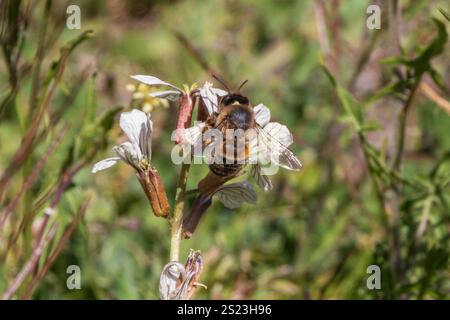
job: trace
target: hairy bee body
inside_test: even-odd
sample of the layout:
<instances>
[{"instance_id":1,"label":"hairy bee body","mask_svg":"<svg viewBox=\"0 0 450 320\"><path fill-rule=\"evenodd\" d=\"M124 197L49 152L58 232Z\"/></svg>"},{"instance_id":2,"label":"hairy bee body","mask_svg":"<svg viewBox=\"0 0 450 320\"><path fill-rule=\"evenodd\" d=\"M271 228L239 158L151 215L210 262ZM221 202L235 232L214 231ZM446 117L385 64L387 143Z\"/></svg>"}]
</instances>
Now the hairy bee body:
<instances>
[{"instance_id":1,"label":"hairy bee body","mask_svg":"<svg viewBox=\"0 0 450 320\"><path fill-rule=\"evenodd\" d=\"M246 134L233 137L231 141L227 141L227 131L234 132L239 129L245 133L256 126L254 111L247 98L239 94L228 94L222 98L220 112L210 115L206 122L205 131L209 129L217 129L221 131L222 135L222 140L218 141L219 145L214 156L221 160L209 165L210 171L206 177L199 182L198 186L199 194L193 204L191 212L183 221L184 236L189 237L193 233L202 215L211 204L211 197L222 185L240 174L247 161L249 154L249 140ZM233 150L232 154L227 154L227 149L231 146ZM237 148L237 145L244 146L244 148ZM213 141L208 141L205 144L207 145Z\"/></svg>"},{"instance_id":2,"label":"hairy bee body","mask_svg":"<svg viewBox=\"0 0 450 320\"><path fill-rule=\"evenodd\" d=\"M215 116L211 123L211 127L216 128L220 128L224 139L220 142L221 146L218 148L221 152L222 163L214 163L209 166L210 170L215 174L219 176L235 176L241 171L248 157L248 141L244 140L246 139L245 134L238 138L234 136L234 153L231 159L226 156L226 147L227 130L241 130L245 132L255 126L254 113L249 103L247 98L236 94L225 96L222 102L223 108L221 112ZM238 152L237 146L240 143L246 147Z\"/></svg>"}]
</instances>

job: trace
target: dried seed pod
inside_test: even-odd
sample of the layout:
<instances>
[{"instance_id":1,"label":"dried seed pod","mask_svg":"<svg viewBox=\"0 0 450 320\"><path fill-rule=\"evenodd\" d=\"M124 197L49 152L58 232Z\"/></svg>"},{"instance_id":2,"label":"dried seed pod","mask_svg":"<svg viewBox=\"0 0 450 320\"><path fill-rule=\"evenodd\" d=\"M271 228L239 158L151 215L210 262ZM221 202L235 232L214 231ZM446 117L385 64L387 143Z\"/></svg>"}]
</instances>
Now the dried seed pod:
<instances>
[{"instance_id":1,"label":"dried seed pod","mask_svg":"<svg viewBox=\"0 0 450 320\"><path fill-rule=\"evenodd\" d=\"M159 217L167 217L170 211L170 207L162 180L157 170L153 168L149 168L148 170L138 173L137 174L138 179L149 201L155 215Z\"/></svg>"}]
</instances>

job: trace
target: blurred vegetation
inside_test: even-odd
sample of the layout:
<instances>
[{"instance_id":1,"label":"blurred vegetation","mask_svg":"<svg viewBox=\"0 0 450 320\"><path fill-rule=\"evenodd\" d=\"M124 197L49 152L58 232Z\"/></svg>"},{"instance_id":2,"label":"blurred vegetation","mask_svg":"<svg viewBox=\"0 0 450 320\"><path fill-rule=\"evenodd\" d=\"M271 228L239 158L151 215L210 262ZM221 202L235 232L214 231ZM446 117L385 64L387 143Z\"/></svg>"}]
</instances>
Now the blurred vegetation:
<instances>
[{"instance_id":1,"label":"blurred vegetation","mask_svg":"<svg viewBox=\"0 0 450 320\"><path fill-rule=\"evenodd\" d=\"M201 249L206 266L201 279L209 288L199 290L197 298L232 299L441 299L450 297L449 247L450 117L450 55L447 32L450 27L448 1L373 1L382 7L381 30L366 29L368 1L267 1L198 1L0 1L2 55L0 69L0 293L7 292L41 243L43 252L14 292L13 297L43 299L158 299L158 278L169 256L169 232L167 220L155 218L131 168L121 165L94 176L89 172L93 163L110 155L110 148L124 139L118 126L117 113L137 105L127 88L132 74L150 74L175 84L211 81L210 71L216 72L233 85L249 79L244 92L255 105L262 102L270 108L274 120L287 124L294 136L293 150L304 163L301 173L282 171L273 179L275 188L268 194L260 192L257 204L230 211L216 201L191 240L182 242L182 256L187 256L190 248ZM162 176L170 199L174 198L178 169L169 161L177 106L172 104L167 108L154 106L153 162ZM67 5L76 3L81 9L81 30L68 30L65 26ZM81 266L82 290L66 289L66 267L72 264ZM381 267L382 290L368 290L366 268L374 263ZM193 189L209 169L205 165L192 167L188 186Z\"/></svg>"}]
</instances>

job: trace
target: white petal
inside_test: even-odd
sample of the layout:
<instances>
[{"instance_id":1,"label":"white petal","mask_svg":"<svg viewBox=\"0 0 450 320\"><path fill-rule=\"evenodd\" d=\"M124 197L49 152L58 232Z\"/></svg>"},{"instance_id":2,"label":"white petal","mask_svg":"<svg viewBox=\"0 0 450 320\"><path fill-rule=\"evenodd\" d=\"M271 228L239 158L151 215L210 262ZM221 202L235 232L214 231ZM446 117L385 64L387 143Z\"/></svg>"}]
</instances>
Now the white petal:
<instances>
[{"instance_id":1,"label":"white petal","mask_svg":"<svg viewBox=\"0 0 450 320\"><path fill-rule=\"evenodd\" d=\"M251 173L256 182L261 189L266 192L272 189L274 187L273 186L270 179L269 179L267 175L263 175L261 172L261 167L258 165L253 165L251 169Z\"/></svg>"},{"instance_id":2,"label":"white petal","mask_svg":"<svg viewBox=\"0 0 450 320\"><path fill-rule=\"evenodd\" d=\"M262 127L264 127L270 120L271 115L270 111L266 106L262 104L259 104L253 108L253 110L255 114L255 121Z\"/></svg>"},{"instance_id":3,"label":"white petal","mask_svg":"<svg viewBox=\"0 0 450 320\"><path fill-rule=\"evenodd\" d=\"M133 111L122 113L120 119L120 126L127 136L129 140L133 145L137 146L140 150L142 155L149 156L148 151L150 142L150 138L152 129L152 123L149 116L145 113L136 109L131 110Z\"/></svg>"},{"instance_id":4,"label":"white petal","mask_svg":"<svg viewBox=\"0 0 450 320\"><path fill-rule=\"evenodd\" d=\"M300 170L302 166L301 163L295 154L287 148L287 147L293 143L293 138L287 127L278 123L272 122L266 125L262 130L258 130L258 161L267 163L269 158L271 162L287 169L296 171Z\"/></svg>"},{"instance_id":5,"label":"white petal","mask_svg":"<svg viewBox=\"0 0 450 320\"><path fill-rule=\"evenodd\" d=\"M151 119L151 115L149 112L147 115L146 113L147 119L147 120L145 124L141 130L139 137L139 148L141 151L142 155L148 159L149 162L151 159L151 136L153 125Z\"/></svg>"},{"instance_id":6,"label":"white petal","mask_svg":"<svg viewBox=\"0 0 450 320\"><path fill-rule=\"evenodd\" d=\"M202 88L200 90L200 95L207 110L209 115L217 111L218 101L217 95L212 92L211 88L212 84L208 82L206 82Z\"/></svg>"},{"instance_id":7,"label":"white petal","mask_svg":"<svg viewBox=\"0 0 450 320\"><path fill-rule=\"evenodd\" d=\"M192 285L195 275L196 277L196 272L194 271L187 271L183 277L183 281L182 281L180 286L177 288L175 296L172 297L171 300L188 300L189 298L189 291L192 287Z\"/></svg>"},{"instance_id":8,"label":"white petal","mask_svg":"<svg viewBox=\"0 0 450 320\"><path fill-rule=\"evenodd\" d=\"M218 197L225 207L232 209L238 208L245 202L251 203L255 203L257 199L257 195L252 185L248 181L240 182L222 186L214 195Z\"/></svg>"},{"instance_id":9,"label":"white petal","mask_svg":"<svg viewBox=\"0 0 450 320\"><path fill-rule=\"evenodd\" d=\"M103 160L96 163L93 167L91 172L94 173L98 172L99 171L104 170L116 164L120 159L119 157L110 157L112 158L107 158Z\"/></svg>"},{"instance_id":10,"label":"white petal","mask_svg":"<svg viewBox=\"0 0 450 320\"><path fill-rule=\"evenodd\" d=\"M169 90L165 91L153 92L149 93L149 96L156 98L161 98L173 101L177 101L178 100L181 93L178 91L172 90Z\"/></svg>"},{"instance_id":11,"label":"white petal","mask_svg":"<svg viewBox=\"0 0 450 320\"><path fill-rule=\"evenodd\" d=\"M185 271L184 266L177 262L171 262L166 265L161 273L159 287L159 291L161 300L172 300L177 294L179 290L177 288L177 282L181 275L184 275Z\"/></svg>"},{"instance_id":12,"label":"white petal","mask_svg":"<svg viewBox=\"0 0 450 320\"><path fill-rule=\"evenodd\" d=\"M179 88L175 86L156 77L147 75L134 75L130 77L132 78L143 83L151 86L154 85L163 85L171 87L176 90L180 92L184 92Z\"/></svg>"},{"instance_id":13,"label":"white petal","mask_svg":"<svg viewBox=\"0 0 450 320\"><path fill-rule=\"evenodd\" d=\"M270 122L263 128L268 134L278 142L282 144L285 147L287 147L293 143L293 139L292 135L289 130L286 126L276 122Z\"/></svg>"},{"instance_id":14,"label":"white petal","mask_svg":"<svg viewBox=\"0 0 450 320\"><path fill-rule=\"evenodd\" d=\"M139 163L142 158L142 156L141 152L137 146L129 142L126 142L118 146L113 147L113 151L125 162L130 165L136 168L140 167L139 166Z\"/></svg>"},{"instance_id":15,"label":"white petal","mask_svg":"<svg viewBox=\"0 0 450 320\"><path fill-rule=\"evenodd\" d=\"M205 82L204 86L200 89L200 95L207 109L208 113L208 114L212 114L213 112L217 112L218 102L218 96L222 96L227 94L227 92L223 90L215 88L212 87L212 83L208 82Z\"/></svg>"},{"instance_id":16,"label":"white petal","mask_svg":"<svg viewBox=\"0 0 450 320\"><path fill-rule=\"evenodd\" d=\"M249 139L248 148L248 163L252 164L256 164L258 161L258 157L259 147L258 142L259 144L258 137L258 136L252 132L252 134Z\"/></svg>"},{"instance_id":17,"label":"white petal","mask_svg":"<svg viewBox=\"0 0 450 320\"><path fill-rule=\"evenodd\" d=\"M216 88L211 87L212 92L218 96L224 96L228 94L228 92L224 90Z\"/></svg>"}]
</instances>

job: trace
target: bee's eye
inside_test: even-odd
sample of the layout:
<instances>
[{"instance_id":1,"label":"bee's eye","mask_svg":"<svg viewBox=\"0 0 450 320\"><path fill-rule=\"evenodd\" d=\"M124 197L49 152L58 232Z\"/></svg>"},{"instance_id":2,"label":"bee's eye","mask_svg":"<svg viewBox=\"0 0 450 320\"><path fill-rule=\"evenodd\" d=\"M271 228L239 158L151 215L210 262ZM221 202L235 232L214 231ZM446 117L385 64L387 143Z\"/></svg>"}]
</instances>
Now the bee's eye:
<instances>
[{"instance_id":1,"label":"bee's eye","mask_svg":"<svg viewBox=\"0 0 450 320\"><path fill-rule=\"evenodd\" d=\"M241 96L240 96L238 100L240 104L246 105L250 103L249 102L248 98Z\"/></svg>"},{"instance_id":2,"label":"bee's eye","mask_svg":"<svg viewBox=\"0 0 450 320\"><path fill-rule=\"evenodd\" d=\"M225 105L231 104L231 97L230 95L226 95L222 100L222 104Z\"/></svg>"}]
</instances>

